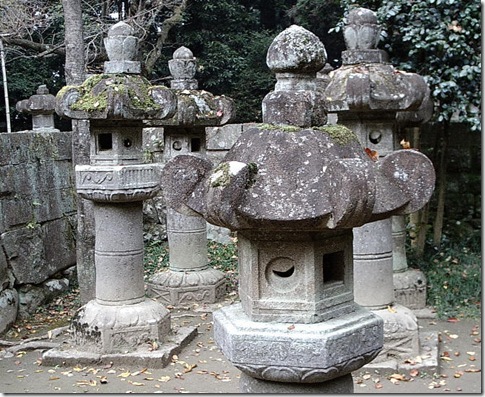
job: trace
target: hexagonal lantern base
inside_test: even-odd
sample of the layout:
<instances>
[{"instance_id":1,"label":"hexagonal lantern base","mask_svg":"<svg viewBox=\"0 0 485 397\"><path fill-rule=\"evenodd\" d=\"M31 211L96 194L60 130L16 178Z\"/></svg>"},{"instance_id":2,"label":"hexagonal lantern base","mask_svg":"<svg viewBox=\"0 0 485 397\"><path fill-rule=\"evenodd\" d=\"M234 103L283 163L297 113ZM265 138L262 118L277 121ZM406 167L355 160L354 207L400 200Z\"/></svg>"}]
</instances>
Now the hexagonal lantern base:
<instances>
[{"instance_id":1,"label":"hexagonal lantern base","mask_svg":"<svg viewBox=\"0 0 485 397\"><path fill-rule=\"evenodd\" d=\"M102 305L94 300L89 302L77 312L71 323L75 344L81 349L101 353L115 353L131 351L150 341L162 342L166 335L170 334L170 312L159 303L147 299L139 303L128 305Z\"/></svg>"},{"instance_id":2,"label":"hexagonal lantern base","mask_svg":"<svg viewBox=\"0 0 485 397\"><path fill-rule=\"evenodd\" d=\"M136 304L111 306L98 304L94 299L82 307L72 321L71 326L73 333L71 342L60 349L53 349L46 351L43 355L43 365L50 366L98 365L112 363L118 365L142 365L154 368L162 368L169 364L173 354L178 354L197 334L197 327L180 327L175 331L171 331L170 320L170 314L167 309L157 302L148 299ZM158 348L153 348L152 342L157 341Z\"/></svg>"},{"instance_id":3,"label":"hexagonal lantern base","mask_svg":"<svg viewBox=\"0 0 485 397\"><path fill-rule=\"evenodd\" d=\"M315 383L324 382L350 373L366 364L375 358L382 348L383 342L383 320L371 312L356 305L353 312L324 322L309 324L268 323L251 321L239 303L214 312L214 338L227 358L236 367L251 377L268 381L300 383Z\"/></svg>"}]
</instances>

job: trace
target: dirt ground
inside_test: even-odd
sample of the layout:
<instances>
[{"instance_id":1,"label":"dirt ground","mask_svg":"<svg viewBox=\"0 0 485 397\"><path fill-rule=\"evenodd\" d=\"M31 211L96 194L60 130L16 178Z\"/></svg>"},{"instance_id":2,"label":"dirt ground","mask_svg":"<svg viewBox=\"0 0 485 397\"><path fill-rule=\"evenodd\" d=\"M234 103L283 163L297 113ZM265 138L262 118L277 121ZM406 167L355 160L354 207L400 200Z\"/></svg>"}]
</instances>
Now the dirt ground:
<instances>
[{"instance_id":1,"label":"dirt ground","mask_svg":"<svg viewBox=\"0 0 485 397\"><path fill-rule=\"evenodd\" d=\"M13 353L6 347L0 349L0 392L7 394L14 393L59 393L63 394L80 393L239 393L239 371L226 359L213 340L212 323L212 310L217 308L217 304L210 307L194 307L189 310L172 310L172 326L182 326L193 325L198 327L198 336L177 356L172 357L172 361L167 367L160 369L110 365L91 367L47 367L42 365L42 350L19 350ZM482 393L481 355L481 320L461 319L455 322L427 319L420 321L420 328L425 331L434 330L439 332L440 346L440 374L435 374L416 371L405 374L398 373L382 375L364 368L354 373L354 393L453 393L465 394ZM67 339L66 333L45 342L61 342Z\"/></svg>"}]
</instances>

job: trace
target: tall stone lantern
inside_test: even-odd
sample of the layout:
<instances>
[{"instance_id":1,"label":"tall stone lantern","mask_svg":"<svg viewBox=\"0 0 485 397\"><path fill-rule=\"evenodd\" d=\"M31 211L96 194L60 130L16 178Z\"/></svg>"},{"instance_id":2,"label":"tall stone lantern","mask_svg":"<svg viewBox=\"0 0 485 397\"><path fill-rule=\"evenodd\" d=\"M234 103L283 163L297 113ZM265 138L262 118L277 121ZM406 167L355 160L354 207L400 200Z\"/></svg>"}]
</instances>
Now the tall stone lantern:
<instances>
[{"instance_id":1,"label":"tall stone lantern","mask_svg":"<svg viewBox=\"0 0 485 397\"><path fill-rule=\"evenodd\" d=\"M351 372L371 361L382 348L383 319L354 303L354 282L352 252L352 228L423 205L428 198L426 187L432 182L433 170L429 159L415 151L396 151L377 164L368 156L351 130L341 125L325 126L325 106L316 82L316 74L325 65L325 47L315 35L294 24L275 38L267 53L267 64L276 74L276 87L263 101L263 123L245 131L215 169L206 159L181 155L169 161L161 174L167 204L180 212L200 214L209 222L238 232L239 294L242 302L214 311L214 338L228 359L241 371L241 391L251 393L348 393L353 391Z\"/></svg>"},{"instance_id":2,"label":"tall stone lantern","mask_svg":"<svg viewBox=\"0 0 485 397\"><path fill-rule=\"evenodd\" d=\"M214 303L222 299L226 292L226 286L224 273L208 266L207 231L206 221L197 214L181 214L167 207L167 232L169 248L169 268L155 273L147 283L147 292L165 304L177 306L194 304ZM170 86L177 98L177 114L170 118L156 122L157 126L163 126L164 142L164 160L167 161L179 155L190 155L206 159L206 127L222 125L228 122L235 114L232 100L224 96L215 96L205 90L198 90L198 81L194 78L197 68L197 61L190 49L181 46L173 53L173 59L168 62L172 78Z\"/></svg>"},{"instance_id":3,"label":"tall stone lantern","mask_svg":"<svg viewBox=\"0 0 485 397\"><path fill-rule=\"evenodd\" d=\"M160 167L156 164L143 164L142 131L145 119L161 119L173 116L177 109L176 97L169 88L152 86L140 74L140 63L133 60L137 49L137 38L133 36L133 30L127 23L121 22L114 25L109 31L105 42L109 58L104 67L104 74L92 76L80 86L63 88L57 95L57 113L73 119L90 119L91 152L89 165L77 165L75 169L77 191L80 196L94 202L96 289L95 298L79 309L70 324L74 342L70 349L47 351L44 356L44 364L50 365L97 362L134 363L157 367L167 365L172 353L196 334L195 328L180 329L171 333L170 313L163 305L145 296L143 261L143 222L142 206L143 200L153 197L160 189ZM161 346L158 350L150 349L154 342Z\"/></svg>"},{"instance_id":4,"label":"tall stone lantern","mask_svg":"<svg viewBox=\"0 0 485 397\"><path fill-rule=\"evenodd\" d=\"M344 33L347 50L342 53L342 66L330 73L330 80L325 91L328 112L338 113L338 122L353 130L366 150L377 164L387 161L399 145L396 129L396 115L400 112L409 112L416 111L424 101L428 92L428 88L422 76L398 70L388 63L388 56L386 52L377 48L380 32L376 15L373 11L363 8L355 8L349 12ZM376 361L395 361L402 364L408 359L413 359L420 354L420 344L417 320L414 314L410 309L395 302L393 278L393 242L391 218L392 213L382 214L384 219L354 229L354 265L356 280L354 287L356 302L372 310L384 319L384 347ZM433 192L435 177L433 168L428 159L427 168L417 168L414 172L427 174L426 183L419 186L420 193L428 200ZM411 188L407 183L408 178L416 176L403 170L400 176L402 189L407 190ZM408 206L406 213L418 211L418 206ZM418 151L407 149L409 153Z\"/></svg>"}]
</instances>

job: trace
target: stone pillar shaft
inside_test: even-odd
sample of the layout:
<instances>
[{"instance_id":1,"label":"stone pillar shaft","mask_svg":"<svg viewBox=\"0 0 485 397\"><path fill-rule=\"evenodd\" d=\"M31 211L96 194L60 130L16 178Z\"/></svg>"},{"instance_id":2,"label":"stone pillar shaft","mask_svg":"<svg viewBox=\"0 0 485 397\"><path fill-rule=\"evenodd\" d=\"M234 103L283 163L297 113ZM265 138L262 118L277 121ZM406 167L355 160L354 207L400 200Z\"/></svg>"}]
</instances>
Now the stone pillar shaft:
<instances>
[{"instance_id":1,"label":"stone pillar shaft","mask_svg":"<svg viewBox=\"0 0 485 397\"><path fill-rule=\"evenodd\" d=\"M198 216L190 216L181 214L169 208L167 210L167 233L170 250L170 269L176 271L193 271L206 269L208 265L207 248L207 230L206 221L202 218Z\"/></svg>"},{"instance_id":2,"label":"stone pillar shaft","mask_svg":"<svg viewBox=\"0 0 485 397\"><path fill-rule=\"evenodd\" d=\"M379 221L373 222L354 229L354 295L356 303L371 309L382 309L393 303L394 299L393 277L392 264L392 250L391 223L390 219L387 219ZM379 286L379 288L372 288L372 293L369 293L369 286Z\"/></svg>"},{"instance_id":3,"label":"stone pillar shaft","mask_svg":"<svg viewBox=\"0 0 485 397\"><path fill-rule=\"evenodd\" d=\"M141 232L143 224L142 201L137 202L119 203L115 205L108 203L95 203L94 210L96 235L95 246L96 281L96 299L98 303L106 305L136 304L145 300L143 269L143 236Z\"/></svg>"}]
</instances>

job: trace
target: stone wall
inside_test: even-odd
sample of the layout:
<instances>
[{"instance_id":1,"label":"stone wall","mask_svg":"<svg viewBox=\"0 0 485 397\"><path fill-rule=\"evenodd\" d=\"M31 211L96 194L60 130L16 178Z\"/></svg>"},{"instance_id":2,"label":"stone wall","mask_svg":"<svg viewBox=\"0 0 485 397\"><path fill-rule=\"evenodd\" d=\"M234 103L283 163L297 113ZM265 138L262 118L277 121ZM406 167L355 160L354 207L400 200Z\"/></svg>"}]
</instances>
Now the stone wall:
<instances>
[{"instance_id":1,"label":"stone wall","mask_svg":"<svg viewBox=\"0 0 485 397\"><path fill-rule=\"evenodd\" d=\"M65 271L76 264L75 248L76 211L73 173L71 159L71 132L37 132L25 131L21 132L0 134L0 333L4 332L18 317L28 316L41 304L56 294L68 288L70 271Z\"/></svg>"}]
</instances>

